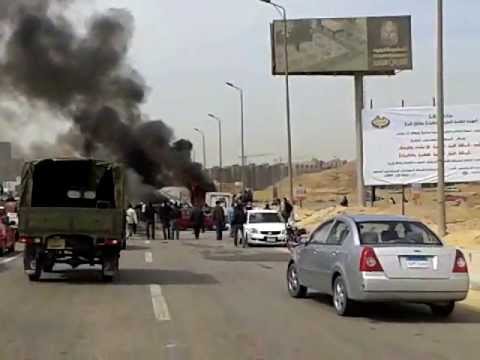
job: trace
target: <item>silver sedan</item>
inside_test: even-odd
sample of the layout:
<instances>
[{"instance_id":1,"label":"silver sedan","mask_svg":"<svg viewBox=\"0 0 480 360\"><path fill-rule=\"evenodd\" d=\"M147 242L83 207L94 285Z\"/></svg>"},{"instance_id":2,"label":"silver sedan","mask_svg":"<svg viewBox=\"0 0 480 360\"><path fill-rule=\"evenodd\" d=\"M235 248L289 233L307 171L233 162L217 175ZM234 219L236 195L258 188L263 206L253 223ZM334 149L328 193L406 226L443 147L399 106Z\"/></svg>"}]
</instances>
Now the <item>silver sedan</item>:
<instances>
[{"instance_id":1,"label":"silver sedan","mask_svg":"<svg viewBox=\"0 0 480 360\"><path fill-rule=\"evenodd\" d=\"M340 216L324 223L315 229L306 241L292 250L292 256L288 266L287 277L288 292L294 297L305 297L308 288L333 296L333 302L336 312L340 315L346 315L351 312L357 302L412 302L428 304L435 315L448 316L454 310L455 302L463 300L467 297L469 286L469 278L466 261L460 250L444 245L440 239L422 223L405 217L393 216Z\"/></svg>"}]
</instances>

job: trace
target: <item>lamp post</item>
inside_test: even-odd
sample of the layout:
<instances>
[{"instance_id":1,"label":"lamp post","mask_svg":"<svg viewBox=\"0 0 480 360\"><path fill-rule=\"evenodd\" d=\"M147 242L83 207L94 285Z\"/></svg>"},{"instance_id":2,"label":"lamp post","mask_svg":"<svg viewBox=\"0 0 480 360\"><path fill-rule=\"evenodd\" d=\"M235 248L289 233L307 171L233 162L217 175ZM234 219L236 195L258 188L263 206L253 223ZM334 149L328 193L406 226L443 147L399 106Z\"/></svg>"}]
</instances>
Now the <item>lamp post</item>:
<instances>
[{"instance_id":1,"label":"lamp post","mask_svg":"<svg viewBox=\"0 0 480 360\"><path fill-rule=\"evenodd\" d=\"M233 88L238 91L240 95L241 117L241 170L242 186L242 190L245 190L246 181L245 166L245 155L244 132L244 94L243 89L230 82L226 82L226 85Z\"/></svg>"},{"instance_id":2,"label":"lamp post","mask_svg":"<svg viewBox=\"0 0 480 360\"><path fill-rule=\"evenodd\" d=\"M221 119L213 114L209 113L208 116L216 120L218 124L218 142L219 150L219 190L222 191L223 173L223 163L222 165L223 160L222 137L222 123Z\"/></svg>"},{"instance_id":3,"label":"lamp post","mask_svg":"<svg viewBox=\"0 0 480 360\"><path fill-rule=\"evenodd\" d=\"M203 160L203 166L206 171L207 167L206 152L206 150L205 135L203 131L197 128L194 128L194 130L200 134L202 138L202 142Z\"/></svg>"},{"instance_id":4,"label":"lamp post","mask_svg":"<svg viewBox=\"0 0 480 360\"><path fill-rule=\"evenodd\" d=\"M279 11L283 18L284 36L284 50L285 72L286 103L287 136L288 144L288 160L289 190L290 200L294 202L294 190L292 150L292 137L291 130L290 107L290 101L289 78L289 72L288 49L288 24L286 8L280 5L269 0L259 0L272 6Z\"/></svg>"}]
</instances>

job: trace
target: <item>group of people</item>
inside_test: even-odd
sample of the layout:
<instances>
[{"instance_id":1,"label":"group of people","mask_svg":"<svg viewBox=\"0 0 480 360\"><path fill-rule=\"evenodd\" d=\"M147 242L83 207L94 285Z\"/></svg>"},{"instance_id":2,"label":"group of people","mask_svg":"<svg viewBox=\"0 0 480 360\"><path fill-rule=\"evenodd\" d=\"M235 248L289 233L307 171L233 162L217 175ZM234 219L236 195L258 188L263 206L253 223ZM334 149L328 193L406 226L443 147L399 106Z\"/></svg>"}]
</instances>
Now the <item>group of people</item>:
<instances>
[{"instance_id":1,"label":"group of people","mask_svg":"<svg viewBox=\"0 0 480 360\"><path fill-rule=\"evenodd\" d=\"M180 234L178 222L181 217L181 208L179 204L166 201L158 207L154 207L151 202L143 203L136 207L130 204L126 213L126 219L128 227L128 237L131 237L137 233L137 227L140 221L145 224L147 239L155 239L156 219L160 220L162 226L163 238L172 240L175 239L179 240ZM233 238L235 247L242 245L248 247L244 234L244 226L247 220L247 212L253 209L253 199L251 193L246 191L233 199L232 204L225 212L225 203L218 201L212 211L212 215L213 225L216 231L216 240L223 240L223 233L228 223L230 226L230 237ZM195 239L200 239L200 233L205 231L205 209L199 205L192 208L190 215L190 223L193 229ZM293 212L293 206L286 197L283 200L277 199L272 202L272 208L267 204L264 209L275 209L279 211L287 223Z\"/></svg>"},{"instance_id":2,"label":"group of people","mask_svg":"<svg viewBox=\"0 0 480 360\"><path fill-rule=\"evenodd\" d=\"M172 203L165 201L156 209L151 202L145 203L140 203L135 209L132 204L129 204L126 214L126 220L128 227L128 236L129 238L136 234L139 222L143 222L145 225L147 239L155 240L156 222L157 216L161 223L164 240L170 240L179 239L180 233L178 225L178 220L181 216L181 212L180 205L176 203Z\"/></svg>"}]
</instances>

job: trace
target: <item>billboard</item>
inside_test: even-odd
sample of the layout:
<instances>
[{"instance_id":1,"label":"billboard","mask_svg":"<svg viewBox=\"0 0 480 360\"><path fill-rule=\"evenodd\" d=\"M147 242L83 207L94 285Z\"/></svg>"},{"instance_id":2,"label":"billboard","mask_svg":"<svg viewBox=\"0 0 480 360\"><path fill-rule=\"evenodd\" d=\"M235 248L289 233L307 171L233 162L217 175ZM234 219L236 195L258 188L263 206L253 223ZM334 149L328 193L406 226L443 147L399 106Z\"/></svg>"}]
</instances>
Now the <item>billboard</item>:
<instances>
[{"instance_id":1,"label":"billboard","mask_svg":"<svg viewBox=\"0 0 480 360\"><path fill-rule=\"evenodd\" d=\"M437 183L437 132L436 111L435 107L411 107L407 108L377 109L365 110L363 116L364 161L363 172L366 185L385 185ZM445 110L445 173L447 182L465 182L480 181L480 105L464 105L460 106L448 106Z\"/></svg>"},{"instance_id":2,"label":"billboard","mask_svg":"<svg viewBox=\"0 0 480 360\"><path fill-rule=\"evenodd\" d=\"M396 70L403 70L412 69L411 22L411 16L396 16L392 17L335 18L329 19L305 19L287 20L287 37L285 37L284 24L282 20L274 21L271 26L272 46L272 71L274 75L285 75L285 58L284 54L285 38L287 38L289 74L296 75L349 75L360 72L367 74L391 74Z\"/></svg>"}]
</instances>

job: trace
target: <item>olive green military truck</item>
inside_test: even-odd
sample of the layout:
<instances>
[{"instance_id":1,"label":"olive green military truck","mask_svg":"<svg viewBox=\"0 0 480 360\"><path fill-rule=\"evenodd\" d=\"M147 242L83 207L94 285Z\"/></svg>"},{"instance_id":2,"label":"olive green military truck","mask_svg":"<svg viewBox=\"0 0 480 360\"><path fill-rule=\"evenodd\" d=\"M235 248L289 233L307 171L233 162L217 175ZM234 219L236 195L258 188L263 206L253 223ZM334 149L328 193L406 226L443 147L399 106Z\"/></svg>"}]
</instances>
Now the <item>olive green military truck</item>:
<instances>
[{"instance_id":1,"label":"olive green military truck","mask_svg":"<svg viewBox=\"0 0 480 360\"><path fill-rule=\"evenodd\" d=\"M24 258L24 269L31 281L39 281L43 272L52 272L55 264L67 264L74 268L86 264L92 266L101 265L103 280L112 281L119 269L120 252L126 245L125 216L126 177L124 168L114 163L88 159L46 159L26 163L23 170L19 214L19 240L25 243Z\"/></svg>"}]
</instances>

